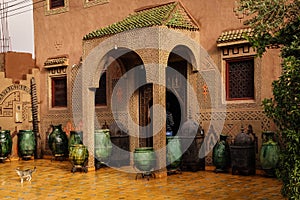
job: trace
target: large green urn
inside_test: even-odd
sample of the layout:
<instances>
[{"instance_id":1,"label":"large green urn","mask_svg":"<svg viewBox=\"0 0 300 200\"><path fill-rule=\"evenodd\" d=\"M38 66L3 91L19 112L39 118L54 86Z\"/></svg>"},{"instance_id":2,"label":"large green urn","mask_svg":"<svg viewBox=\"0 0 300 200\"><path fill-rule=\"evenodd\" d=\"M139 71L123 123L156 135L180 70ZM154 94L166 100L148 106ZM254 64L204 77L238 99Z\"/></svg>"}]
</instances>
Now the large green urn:
<instances>
[{"instance_id":1,"label":"large green urn","mask_svg":"<svg viewBox=\"0 0 300 200\"><path fill-rule=\"evenodd\" d=\"M176 170L180 168L182 152L181 150L181 146L180 141L178 136L167 136L167 169L170 170Z\"/></svg>"},{"instance_id":2,"label":"large green urn","mask_svg":"<svg viewBox=\"0 0 300 200\"><path fill-rule=\"evenodd\" d=\"M215 166L216 167L215 172L227 172L229 168L230 164L230 150L229 145L227 141L227 137L229 136L224 135L220 135L220 139L214 147L213 150L213 163Z\"/></svg>"},{"instance_id":3,"label":"large green urn","mask_svg":"<svg viewBox=\"0 0 300 200\"><path fill-rule=\"evenodd\" d=\"M48 144L51 151L54 157L68 157L69 152L68 147L68 138L66 134L62 129L62 125L60 124L58 125L51 125L52 127L52 132L49 134L48 139Z\"/></svg>"},{"instance_id":4,"label":"large green urn","mask_svg":"<svg viewBox=\"0 0 300 200\"><path fill-rule=\"evenodd\" d=\"M109 162L112 151L112 142L111 142L109 129L98 129L100 130L95 130L95 142L94 146L95 150L95 154L96 164L98 163L102 164L106 164ZM98 168L98 166L95 167Z\"/></svg>"},{"instance_id":5,"label":"large green urn","mask_svg":"<svg viewBox=\"0 0 300 200\"><path fill-rule=\"evenodd\" d=\"M84 172L87 172L87 167L89 154L88 150L86 146L82 144L75 144L71 146L70 145L69 159L73 166L71 171L74 173L78 167L84 170Z\"/></svg>"},{"instance_id":6,"label":"large green urn","mask_svg":"<svg viewBox=\"0 0 300 200\"><path fill-rule=\"evenodd\" d=\"M274 136L274 132L268 131L262 133L262 137L263 141L260 154L260 160L262 168L266 173L267 176L274 176L275 174L275 170L277 166L279 159L279 155L280 151L278 143L273 140Z\"/></svg>"},{"instance_id":7,"label":"large green urn","mask_svg":"<svg viewBox=\"0 0 300 200\"><path fill-rule=\"evenodd\" d=\"M11 156L12 148L12 139L10 134L10 130L0 130L0 161L5 161L10 154Z\"/></svg>"},{"instance_id":8,"label":"large green urn","mask_svg":"<svg viewBox=\"0 0 300 200\"><path fill-rule=\"evenodd\" d=\"M149 172L154 171L156 164L156 158L155 153L153 147L139 147L141 148L136 148L134 152L134 166L139 170L143 172Z\"/></svg>"},{"instance_id":9,"label":"large green urn","mask_svg":"<svg viewBox=\"0 0 300 200\"><path fill-rule=\"evenodd\" d=\"M36 141L34 133L32 130L20 130L18 134L18 153L19 157L26 160L27 159L31 158L34 154L36 146Z\"/></svg>"}]
</instances>

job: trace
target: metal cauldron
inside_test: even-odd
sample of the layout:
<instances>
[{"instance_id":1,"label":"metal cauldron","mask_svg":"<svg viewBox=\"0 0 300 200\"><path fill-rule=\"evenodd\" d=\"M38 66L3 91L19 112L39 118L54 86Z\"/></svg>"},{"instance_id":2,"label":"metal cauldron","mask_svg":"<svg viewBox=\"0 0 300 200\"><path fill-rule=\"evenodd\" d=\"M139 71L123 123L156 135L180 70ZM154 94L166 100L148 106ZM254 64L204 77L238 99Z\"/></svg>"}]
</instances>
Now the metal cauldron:
<instances>
[{"instance_id":1,"label":"metal cauldron","mask_svg":"<svg viewBox=\"0 0 300 200\"><path fill-rule=\"evenodd\" d=\"M244 132L243 126L242 125L241 132L235 137L234 141L234 145L230 145L230 154L231 160L232 174L253 175L256 173L256 157L255 144L255 140L253 140L249 134L245 133Z\"/></svg>"}]
</instances>

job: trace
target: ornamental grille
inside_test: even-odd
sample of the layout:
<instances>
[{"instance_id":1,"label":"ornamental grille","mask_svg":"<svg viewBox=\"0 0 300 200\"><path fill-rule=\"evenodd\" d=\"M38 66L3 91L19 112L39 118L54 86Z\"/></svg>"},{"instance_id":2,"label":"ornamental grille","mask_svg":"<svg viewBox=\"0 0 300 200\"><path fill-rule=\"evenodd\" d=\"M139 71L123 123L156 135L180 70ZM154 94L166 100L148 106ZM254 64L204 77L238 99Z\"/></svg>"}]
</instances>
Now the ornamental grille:
<instances>
[{"instance_id":1,"label":"ornamental grille","mask_svg":"<svg viewBox=\"0 0 300 200\"><path fill-rule=\"evenodd\" d=\"M235 61L227 62L227 99L254 99L254 60L252 59L250 60Z\"/></svg>"}]
</instances>

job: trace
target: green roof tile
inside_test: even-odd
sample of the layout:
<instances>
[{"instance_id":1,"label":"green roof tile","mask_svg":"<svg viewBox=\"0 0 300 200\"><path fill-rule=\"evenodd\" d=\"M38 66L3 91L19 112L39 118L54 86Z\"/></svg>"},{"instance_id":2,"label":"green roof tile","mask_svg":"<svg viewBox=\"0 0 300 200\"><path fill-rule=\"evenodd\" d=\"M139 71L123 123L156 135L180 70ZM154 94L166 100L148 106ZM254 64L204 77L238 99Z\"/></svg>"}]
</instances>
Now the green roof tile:
<instances>
[{"instance_id":1,"label":"green roof tile","mask_svg":"<svg viewBox=\"0 0 300 200\"><path fill-rule=\"evenodd\" d=\"M173 2L162 5L153 7L140 10L130 15L121 21L112 24L108 26L94 31L84 36L83 40L87 40L95 38L99 38L104 36L116 34L121 32L145 27L158 26L164 25L171 28L186 29L193 31L199 30L198 26L197 26L189 16L189 15L180 4L179 2Z\"/></svg>"},{"instance_id":2,"label":"green roof tile","mask_svg":"<svg viewBox=\"0 0 300 200\"><path fill-rule=\"evenodd\" d=\"M250 38L253 34L253 32L251 28L244 28L246 29L233 30L222 32L222 33L217 40L218 45L219 44L222 43L238 41L246 40L246 37L250 36Z\"/></svg>"},{"instance_id":3,"label":"green roof tile","mask_svg":"<svg viewBox=\"0 0 300 200\"><path fill-rule=\"evenodd\" d=\"M44 63L45 68L47 66L55 65L64 64L68 63L68 57L64 56L60 57L50 58L48 58Z\"/></svg>"},{"instance_id":4,"label":"green roof tile","mask_svg":"<svg viewBox=\"0 0 300 200\"><path fill-rule=\"evenodd\" d=\"M44 64L45 66L57 64L61 64L65 62L64 61L63 59L59 59L57 60L45 61Z\"/></svg>"}]
</instances>

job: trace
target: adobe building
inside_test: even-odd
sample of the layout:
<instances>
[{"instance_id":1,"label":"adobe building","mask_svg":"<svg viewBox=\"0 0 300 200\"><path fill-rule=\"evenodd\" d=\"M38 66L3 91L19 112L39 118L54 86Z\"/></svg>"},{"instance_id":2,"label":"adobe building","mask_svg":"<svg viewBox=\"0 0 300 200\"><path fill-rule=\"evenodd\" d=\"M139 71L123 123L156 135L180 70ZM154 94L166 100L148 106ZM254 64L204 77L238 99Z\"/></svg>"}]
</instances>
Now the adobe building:
<instances>
[{"instance_id":1,"label":"adobe building","mask_svg":"<svg viewBox=\"0 0 300 200\"><path fill-rule=\"evenodd\" d=\"M34 26L36 65L40 72L39 86L40 94L40 128L43 144L43 150L46 155L50 153L46 143L51 124L62 124L67 134L72 130L83 130L83 142L89 146L90 152L89 167L94 168L93 150L94 146L94 131L101 128L104 124L124 126L124 131L128 136L127 145L132 165L132 153L136 147L150 146L159 152L157 167L163 176L165 174L166 152L159 150L164 149L166 142L165 107L169 102L175 119L177 132L186 121L192 120L199 124L205 131L203 150L207 164L212 164L211 149L221 133L231 136L231 140L240 132L241 126L252 125L259 139L259 148L261 144L261 131L275 129L263 112L261 105L262 99L272 97L271 82L280 75L280 65L279 50L269 49L262 58L256 57L256 52L245 39L244 35L252 35L251 29L243 25L239 13L234 12L234 0L227 1L183 0L179 2L161 0L145 1L81 0L46 0L44 7L39 6L39 0L34 0Z\"/></svg>"},{"instance_id":2,"label":"adobe building","mask_svg":"<svg viewBox=\"0 0 300 200\"><path fill-rule=\"evenodd\" d=\"M9 130L12 136L12 140L13 144L12 149L12 158L18 158L17 141L17 133L21 130L32 130L33 128L32 102L31 95L32 87L32 83L39 85L40 81L39 70L35 66L35 61L30 53L13 52L0 53L0 82L1 80L0 89L0 125L2 130ZM39 88L36 88L36 94L38 97L40 92ZM37 102L36 106L39 107L39 102ZM34 79L34 82L31 80Z\"/></svg>"}]
</instances>

